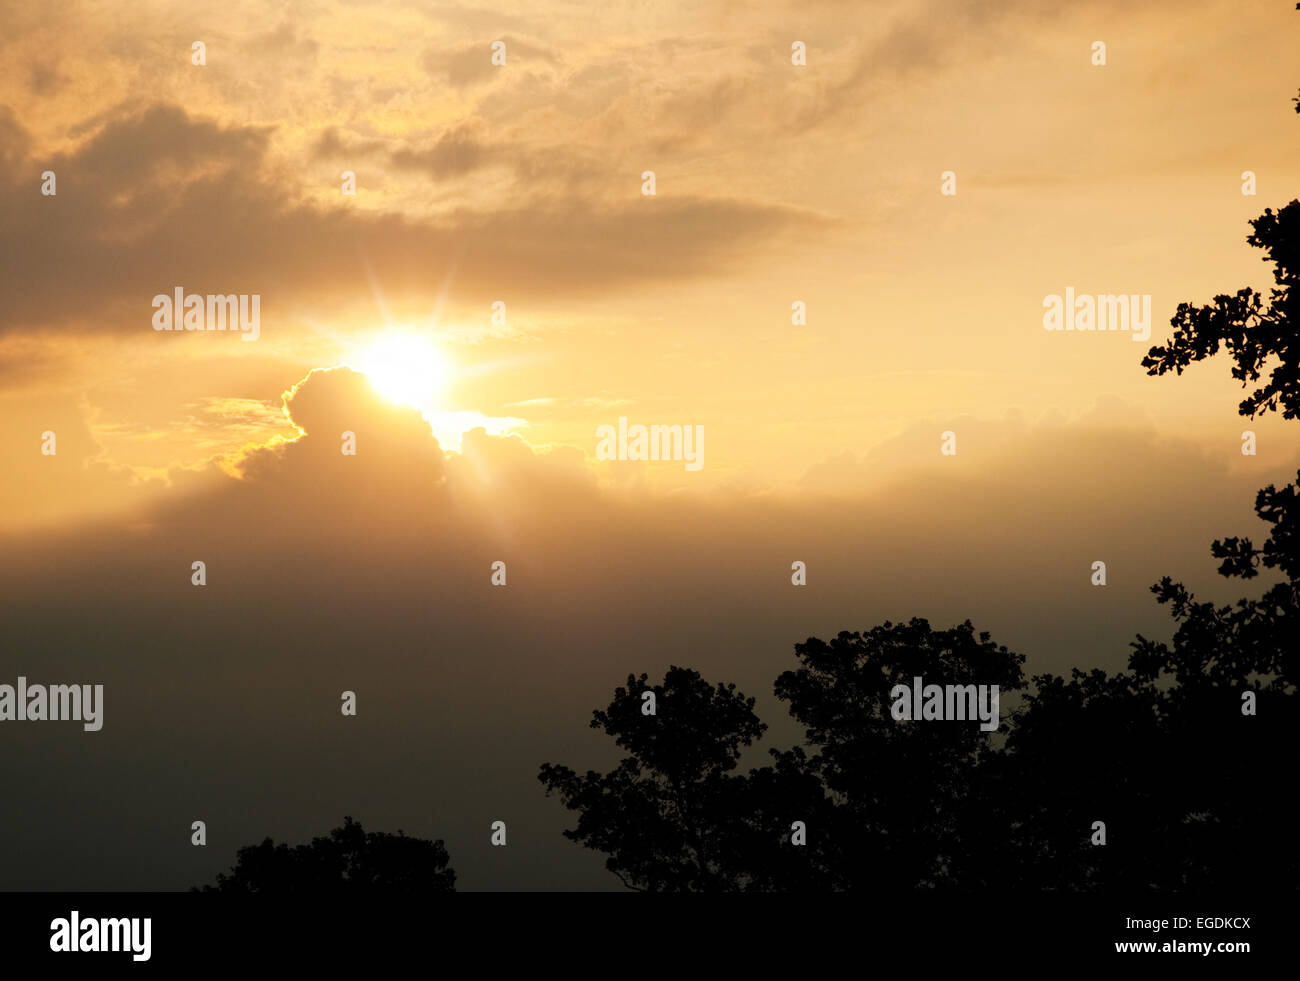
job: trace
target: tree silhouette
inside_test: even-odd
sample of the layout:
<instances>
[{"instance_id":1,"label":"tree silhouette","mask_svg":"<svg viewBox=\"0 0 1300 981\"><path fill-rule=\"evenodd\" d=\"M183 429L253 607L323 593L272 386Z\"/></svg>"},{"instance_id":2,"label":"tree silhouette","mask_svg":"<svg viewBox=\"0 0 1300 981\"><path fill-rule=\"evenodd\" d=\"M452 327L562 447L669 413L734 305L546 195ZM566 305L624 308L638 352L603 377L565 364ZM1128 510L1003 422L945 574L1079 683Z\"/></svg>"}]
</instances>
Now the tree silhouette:
<instances>
[{"instance_id":1,"label":"tree silhouette","mask_svg":"<svg viewBox=\"0 0 1300 981\"><path fill-rule=\"evenodd\" d=\"M825 793L805 821L819 832L807 859L816 865L818 883L829 888L935 886L951 881L951 860L968 849L970 834L978 832L969 805L979 798L977 784L983 759L995 750L976 724L900 724L890 716L891 688L917 677L945 683L998 685L1003 694L1023 688L1023 657L993 643L986 632L977 636L970 621L948 630L935 630L922 618L903 624L885 623L864 633L842 632L829 643L812 638L794 648L800 667L776 678L775 692L805 729L805 745L814 751L773 751L777 773L805 772L819 782Z\"/></svg>"},{"instance_id":2,"label":"tree silhouette","mask_svg":"<svg viewBox=\"0 0 1300 981\"><path fill-rule=\"evenodd\" d=\"M805 729L804 746L770 752L773 764L736 775L739 757L766 729L732 685L712 687L694 672L674 666L655 690L659 713L649 718L638 709L648 676L632 677L594 721L630 753L609 775L544 764L538 779L580 817L566 837L608 855L607 866L632 888L650 890L956 889L986 893L993 890L1295 890L1300 879L1300 859L1289 845L1292 828L1290 750L1300 743L1296 685L1300 627L1300 485L1260 489L1254 510L1270 531L1259 548L1248 538L1226 538L1210 546L1222 576L1252 580L1263 570L1279 578L1260 597L1222 606L1200 601L1168 576L1151 588L1177 624L1171 643L1136 637L1126 673L1073 670L1069 679L1044 674L1024 683L1021 657L975 633L970 622L939 632L922 619L795 645L800 666L776 679L775 692ZM1300 415L1300 200L1255 218L1248 241L1274 265L1274 287L1267 297L1250 288L1216 296L1209 305L1179 304L1168 341L1152 347L1141 363L1152 376L1176 373L1226 350L1234 379L1256 387L1239 405L1243 417L1278 411L1289 421ZM997 684L1004 693L1024 689L1024 704L1004 716L1004 738L993 739L973 725L899 724L888 713L890 688L915 676L948 684ZM790 828L798 820L808 828L806 845L792 844Z\"/></svg>"},{"instance_id":3,"label":"tree silhouette","mask_svg":"<svg viewBox=\"0 0 1300 981\"><path fill-rule=\"evenodd\" d=\"M1271 484L1257 493L1254 511L1270 530L1261 547L1246 537L1216 540L1210 549L1224 577L1253 579L1266 569L1279 577L1258 599L1242 599L1227 607L1199 601L1181 584L1166 577L1151 588L1179 625L1170 644L1138 638L1129 664L1138 679L1159 689L1157 706L1164 729L1182 750L1170 770L1180 778L1170 793L1181 805L1183 830L1191 854L1216 856L1214 872L1194 862L1184 872L1195 880L1234 885L1252 881L1250 863L1239 854L1242 842L1276 843L1289 837L1290 781L1279 772L1278 750L1297 743L1297 644L1300 640L1300 500L1295 482L1280 489ZM1216 297L1211 305L1181 304L1171 323L1175 331L1165 344L1152 347L1142 363L1150 375L1179 374L1191 364L1227 351L1233 377L1256 388L1239 404L1239 413L1248 419L1279 410L1286 421L1300 417L1300 345L1295 340L1300 314L1300 199L1274 213L1270 208L1251 222L1254 231L1246 240L1273 264L1274 285L1267 298L1249 288ZM1300 865L1289 848L1268 860L1270 871L1293 882ZM1247 692L1255 692L1258 716L1243 721L1240 707Z\"/></svg>"},{"instance_id":4,"label":"tree silhouette","mask_svg":"<svg viewBox=\"0 0 1300 981\"><path fill-rule=\"evenodd\" d=\"M361 824L346 816L343 825L332 830L327 837L316 837L307 845L275 844L271 838L238 850L236 863L229 874L218 874L215 885L208 885L197 891L236 894L319 896L339 893L407 895L454 891L455 873L448 865L449 857L442 840L431 841L409 836L402 833L365 832Z\"/></svg>"},{"instance_id":5,"label":"tree silhouette","mask_svg":"<svg viewBox=\"0 0 1300 981\"><path fill-rule=\"evenodd\" d=\"M1255 513L1271 528L1261 548L1249 538L1230 538L1212 543L1212 554L1221 560L1221 575L1249 579L1259 575L1259 569L1277 570L1284 578L1257 600L1241 600L1232 608L1200 603L1181 585L1165 578L1152 589L1180 624L1173 647L1140 639L1132 667L1146 678L1172 673L1188 691L1202 685L1244 684L1266 676L1272 694L1296 687L1297 581L1300 570L1300 500L1295 482L1279 490L1272 484L1257 492ZM1274 264L1274 286L1266 303L1254 289L1240 289L1234 296L1218 295L1208 307L1181 304L1171 323L1176 329L1166 345L1153 347L1142 362L1150 374L1181 373L1189 365L1226 350L1233 363L1231 374L1245 385L1258 382L1266 369L1271 369L1268 379L1239 404L1239 413L1249 418L1279 410L1287 421L1300 416L1300 346L1295 335L1300 322L1300 297L1292 290L1300 280L1300 203L1297 199L1274 214L1270 208L1251 223L1255 232L1246 239Z\"/></svg>"},{"instance_id":6,"label":"tree silhouette","mask_svg":"<svg viewBox=\"0 0 1300 981\"><path fill-rule=\"evenodd\" d=\"M630 888L640 890L710 891L730 888L743 862L736 853L744 850L743 809L736 806L744 792L745 779L731 775L743 750L766 730L753 711L754 700L736 692L733 685L711 687L693 670L671 667L662 684L649 688L647 675L628 676L626 688L618 688L607 710L595 712L590 726L604 730L629 755L608 775L591 771L581 776L564 766L546 764L541 767L541 781L580 814L577 828L564 833L571 839L610 855L605 866ZM653 691L661 724L645 725L642 692Z\"/></svg>"},{"instance_id":7,"label":"tree silhouette","mask_svg":"<svg viewBox=\"0 0 1300 981\"><path fill-rule=\"evenodd\" d=\"M617 689L607 710L596 711L591 726L608 732L629 755L607 774L589 771L582 777L566 766L543 764L538 779L579 817L577 827L563 833L572 840L608 855L606 866L632 889L655 891L838 889L936 883L945 877L947 856L963 848L970 826L962 823L981 756L991 751L975 727L899 725L888 715L889 689L918 675L961 683L999 684L1004 692L1022 687L1022 657L994 644L968 622L950 630L934 631L924 619L906 624L884 624L864 634L842 633L829 644L813 638L795 648L802 667L778 678L775 691L805 727L809 749L772 750L773 764L742 775L733 774L741 755L766 729L753 712L754 701L728 685L711 686L692 670L670 667L662 685L650 687L645 673ZM813 831L803 848L792 843L792 826L797 820ZM652 718L641 711L644 691L654 691L658 710Z\"/></svg>"}]
</instances>

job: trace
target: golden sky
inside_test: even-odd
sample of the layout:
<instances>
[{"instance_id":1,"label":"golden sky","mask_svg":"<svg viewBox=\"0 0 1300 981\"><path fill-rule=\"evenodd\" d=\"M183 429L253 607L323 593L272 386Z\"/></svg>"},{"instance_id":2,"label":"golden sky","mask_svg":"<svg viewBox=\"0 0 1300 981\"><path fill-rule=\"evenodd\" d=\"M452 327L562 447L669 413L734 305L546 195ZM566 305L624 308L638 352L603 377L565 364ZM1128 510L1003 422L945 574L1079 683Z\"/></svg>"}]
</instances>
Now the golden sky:
<instances>
[{"instance_id":1,"label":"golden sky","mask_svg":"<svg viewBox=\"0 0 1300 981\"><path fill-rule=\"evenodd\" d=\"M840 483L869 455L923 426L925 454L962 421L1084 419L1106 396L1120 399L1116 415L1201 444L1240 466L1236 387L1211 366L1176 383L1146 379L1130 336L1055 335L1041 329L1041 298L1074 285L1081 292L1151 294L1155 342L1177 302L1268 280L1244 239L1247 220L1297 186L1293 13L1286 4L804 3L490 5L319 2L304 4L5 4L0 83L3 212L0 359L9 479L2 494L7 528L136 504L182 468L200 472L276 435L291 437L280 395L314 368L354 362L385 333L415 333L437 347L443 378L427 411L447 449L473 424L517 433L534 447L575 446L595 467L596 427L618 419L705 426L708 462L697 474L666 463L639 469L638 480L689 492L729 485L749 492L798 486L809 470ZM260 293L263 325L256 344L223 335L153 333L149 298L178 286L197 293ZM34 451L45 429L61 434L65 464L84 467L74 490ZM1241 195L1241 171L1258 174L1258 196ZM57 196L38 193L45 169L57 173ZM807 326L790 324L793 301L807 303ZM957 174L957 195L939 194L944 170ZM1090 45L1105 40L1107 65L1091 65ZM340 193L342 171L357 173L356 196ZM656 172L657 195L641 195L642 171ZM807 45L807 66L791 65L792 42ZM490 63L495 40L506 42L506 65ZM206 45L206 66L191 64L193 41ZM491 322L494 301L506 304L505 325ZM1259 459L1284 461L1266 438Z\"/></svg>"},{"instance_id":2,"label":"golden sky","mask_svg":"<svg viewBox=\"0 0 1300 981\"><path fill-rule=\"evenodd\" d=\"M99 749L18 731L0 761L18 780L76 771L39 810L0 800L0 822L30 846L0 887L183 888L220 868L227 851L120 864L203 812L229 849L267 834L302 839L365 798L378 828L436 814L467 889L599 885L599 861L575 859L534 779L538 762L601 751L584 723L625 675L681 662L764 698L796 641L918 615L944 626L970 617L1041 670L1123 666L1133 634L1167 636L1171 624L1147 588L1166 573L1226 601L1240 590L1214 576L1212 538L1260 532L1250 507L1257 487L1293 477L1300 455L1276 419L1241 420L1241 390L1218 360L1157 380L1139 366L1179 303L1272 284L1246 222L1300 189L1295 3L1008 0L447 4L404 2L0 2L0 595L7 597L0 678L48 671L105 682L111 698ZM1043 330L1043 299L1066 291L1151 296L1151 338ZM597 429L619 421L704 427L704 466L597 460ZM186 293L260 295L260 335L153 330L154 296ZM537 817L506 864L487 854L479 823L493 808ZM360 728L342 735L320 720L344 688L361 692ZM75 790L108 786L94 829ZM510 566L509 589L490 590L489 562ZM1091 561L1109 562L1107 590L1089 586ZM791 589L791 560L808 562L808 589ZM209 563L206 590L189 586L193 559ZM144 811L158 773L168 775L166 799ZM1258 456L1239 452L1245 428L1258 432ZM357 434L358 456L340 455L340 432ZM940 455L942 432L957 433L958 455Z\"/></svg>"}]
</instances>

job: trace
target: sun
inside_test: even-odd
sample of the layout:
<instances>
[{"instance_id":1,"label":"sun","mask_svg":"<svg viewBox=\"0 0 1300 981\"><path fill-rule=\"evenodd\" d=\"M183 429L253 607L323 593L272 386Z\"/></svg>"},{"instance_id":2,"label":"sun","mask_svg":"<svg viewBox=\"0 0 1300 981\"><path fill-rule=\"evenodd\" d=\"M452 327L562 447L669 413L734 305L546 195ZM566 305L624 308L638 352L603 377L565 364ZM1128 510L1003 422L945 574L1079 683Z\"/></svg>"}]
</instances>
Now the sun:
<instances>
[{"instance_id":1,"label":"sun","mask_svg":"<svg viewBox=\"0 0 1300 981\"><path fill-rule=\"evenodd\" d=\"M352 360L352 365L367 376L378 393L389 401L424 409L432 409L445 381L446 363L437 347L427 337L407 332L389 332L360 350Z\"/></svg>"}]
</instances>

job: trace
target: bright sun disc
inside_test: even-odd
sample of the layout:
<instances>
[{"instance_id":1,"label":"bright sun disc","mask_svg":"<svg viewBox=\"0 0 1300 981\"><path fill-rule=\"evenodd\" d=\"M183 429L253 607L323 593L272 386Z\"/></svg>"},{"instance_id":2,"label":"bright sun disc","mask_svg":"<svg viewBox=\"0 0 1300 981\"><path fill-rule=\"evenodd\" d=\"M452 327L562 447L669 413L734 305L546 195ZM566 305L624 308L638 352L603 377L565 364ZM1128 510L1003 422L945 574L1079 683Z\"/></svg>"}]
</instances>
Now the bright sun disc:
<instances>
[{"instance_id":1,"label":"bright sun disc","mask_svg":"<svg viewBox=\"0 0 1300 981\"><path fill-rule=\"evenodd\" d=\"M379 393L389 401L423 408L431 405L440 391L445 375L445 365L436 347L430 342L416 335L394 334L385 336L362 350L354 365L366 375Z\"/></svg>"}]
</instances>

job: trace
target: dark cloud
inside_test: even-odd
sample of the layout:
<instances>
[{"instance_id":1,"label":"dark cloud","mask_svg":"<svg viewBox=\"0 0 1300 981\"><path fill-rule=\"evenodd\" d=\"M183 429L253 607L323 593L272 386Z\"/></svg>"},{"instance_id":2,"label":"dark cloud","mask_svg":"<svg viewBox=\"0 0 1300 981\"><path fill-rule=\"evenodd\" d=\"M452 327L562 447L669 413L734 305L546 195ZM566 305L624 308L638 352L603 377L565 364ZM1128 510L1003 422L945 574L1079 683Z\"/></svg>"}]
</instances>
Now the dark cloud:
<instances>
[{"instance_id":1,"label":"dark cloud","mask_svg":"<svg viewBox=\"0 0 1300 981\"><path fill-rule=\"evenodd\" d=\"M479 169L494 159L493 151L474 133L475 127L461 125L447 130L431 145L426 148L417 150L405 149L394 151L389 158L391 163L400 168L425 172L436 179L459 176Z\"/></svg>"},{"instance_id":2,"label":"dark cloud","mask_svg":"<svg viewBox=\"0 0 1300 981\"><path fill-rule=\"evenodd\" d=\"M545 46L513 36L507 36L488 38L480 42L428 48L421 58L421 65L433 78L447 83L456 88L464 88L484 83L495 77L495 73L507 71L517 64L527 65L540 63L556 66L560 60ZM492 61L492 44L497 41L505 42L506 65L494 65Z\"/></svg>"},{"instance_id":3,"label":"dark cloud","mask_svg":"<svg viewBox=\"0 0 1300 981\"><path fill-rule=\"evenodd\" d=\"M809 491L797 497L673 496L601 488L576 449L542 454L519 439L469 433L460 454L444 454L416 412L384 403L355 371L316 371L289 392L288 409L306 436L250 453L244 478L170 495L135 518L5 540L2 678L105 683L105 728L94 735L56 725L0 726L0 779L7 788L42 787L41 794L0 794L10 858L0 866L0 888L184 888L230 865L236 847L271 836L302 840L349 813L380 826L445 837L464 888L616 888L599 861L561 837L569 817L540 791L535 768L547 759L603 767L615 754L586 724L625 675L684 663L757 697L774 746L795 738L770 688L798 640L920 615L944 626L968 618L1029 658L1030 671L1122 666L1135 633L1166 637L1171 624L1146 587L1167 572L1222 600L1241 590L1216 578L1209 539L1255 528L1249 505L1257 479L1226 474L1222 463L1141 429L1095 424L993 424L976 431L946 472L914 462L909 435L870 460L888 479L842 500ZM493 820L508 821L511 848L493 851L486 831ZM337 710L342 690L358 693L359 716L345 720ZM189 848L188 826L208 821L209 847ZM1109 586L1089 585L1090 562L1108 561ZM808 587L790 586L790 562L808 563ZM491 562L507 562L508 586L490 585ZM357 456L339 453L342 429L357 433ZM206 561L208 586L190 585L192 561Z\"/></svg>"},{"instance_id":4,"label":"dark cloud","mask_svg":"<svg viewBox=\"0 0 1300 981\"><path fill-rule=\"evenodd\" d=\"M57 93L68 80L59 70L57 64L46 61L37 61L32 64L29 71L29 84L33 94L40 97L50 96Z\"/></svg>"},{"instance_id":5,"label":"dark cloud","mask_svg":"<svg viewBox=\"0 0 1300 981\"><path fill-rule=\"evenodd\" d=\"M314 500L320 499L297 479L301 476L309 486L324 472L335 471L330 488L331 497L343 492L384 494L385 485L372 483L377 475L400 470L406 477L436 484L441 480L445 460L427 421L413 408L388 404L376 395L367 376L346 367L316 370L284 394L286 414L304 435L298 440L251 451L240 464L245 477L255 484L270 480L278 492ZM347 462L352 458L343 454L345 432L358 458L364 456L361 466L336 468L335 455Z\"/></svg>"},{"instance_id":6,"label":"dark cloud","mask_svg":"<svg viewBox=\"0 0 1300 981\"><path fill-rule=\"evenodd\" d=\"M5 172L12 174L20 164L25 162L30 150L30 137L11 107L0 105L0 160L3 164Z\"/></svg>"},{"instance_id":7,"label":"dark cloud","mask_svg":"<svg viewBox=\"0 0 1300 981\"><path fill-rule=\"evenodd\" d=\"M508 207L489 211L462 208L427 223L398 214L364 213L340 199L337 209L304 203L263 166L270 133L265 127L223 127L191 117L175 106L160 106L109 123L75 151L39 161L25 158L6 170L0 204L7 217L0 234L0 329L78 321L131 330L148 330L152 296L179 286L196 293L261 293L265 330L272 329L295 303L369 295L368 264L378 272L387 291L430 295L455 264L457 292L482 300L497 297L508 282L513 295L587 294L630 284L698 277L734 266L785 234L816 234L830 227L825 219L785 207L757 202L674 196L663 188L657 200L639 196L639 173L627 174L627 204L611 205L590 197L549 193L513 199ZM452 135L412 162L460 171L473 165L478 152L471 138ZM58 196L42 197L38 175L46 167L57 172ZM7 146L25 147L29 139L8 113L0 122L15 138Z\"/></svg>"},{"instance_id":8,"label":"dark cloud","mask_svg":"<svg viewBox=\"0 0 1300 981\"><path fill-rule=\"evenodd\" d=\"M318 158L344 161L370 159L379 160L396 169L425 173L436 180L466 175L490 164L505 162L510 148L489 146L481 136L482 124L468 122L447 127L434 140L421 144L355 137L332 126L313 144L313 153Z\"/></svg>"},{"instance_id":9,"label":"dark cloud","mask_svg":"<svg viewBox=\"0 0 1300 981\"><path fill-rule=\"evenodd\" d=\"M289 21L285 21L273 29L255 38L251 44L251 49L263 55L307 59L314 59L319 49L318 43L296 27Z\"/></svg>"},{"instance_id":10,"label":"dark cloud","mask_svg":"<svg viewBox=\"0 0 1300 981\"><path fill-rule=\"evenodd\" d=\"M394 170L425 175L439 182L478 177L485 171L494 170L510 174L524 193L546 195L559 191L571 194L586 192L587 198L610 194L619 179L627 180L608 159L596 159L570 143L552 145L526 144L506 139L492 139L485 124L471 119L448 126L430 141L402 142L352 136L332 126L313 145L314 157L339 162L374 160Z\"/></svg>"}]
</instances>

